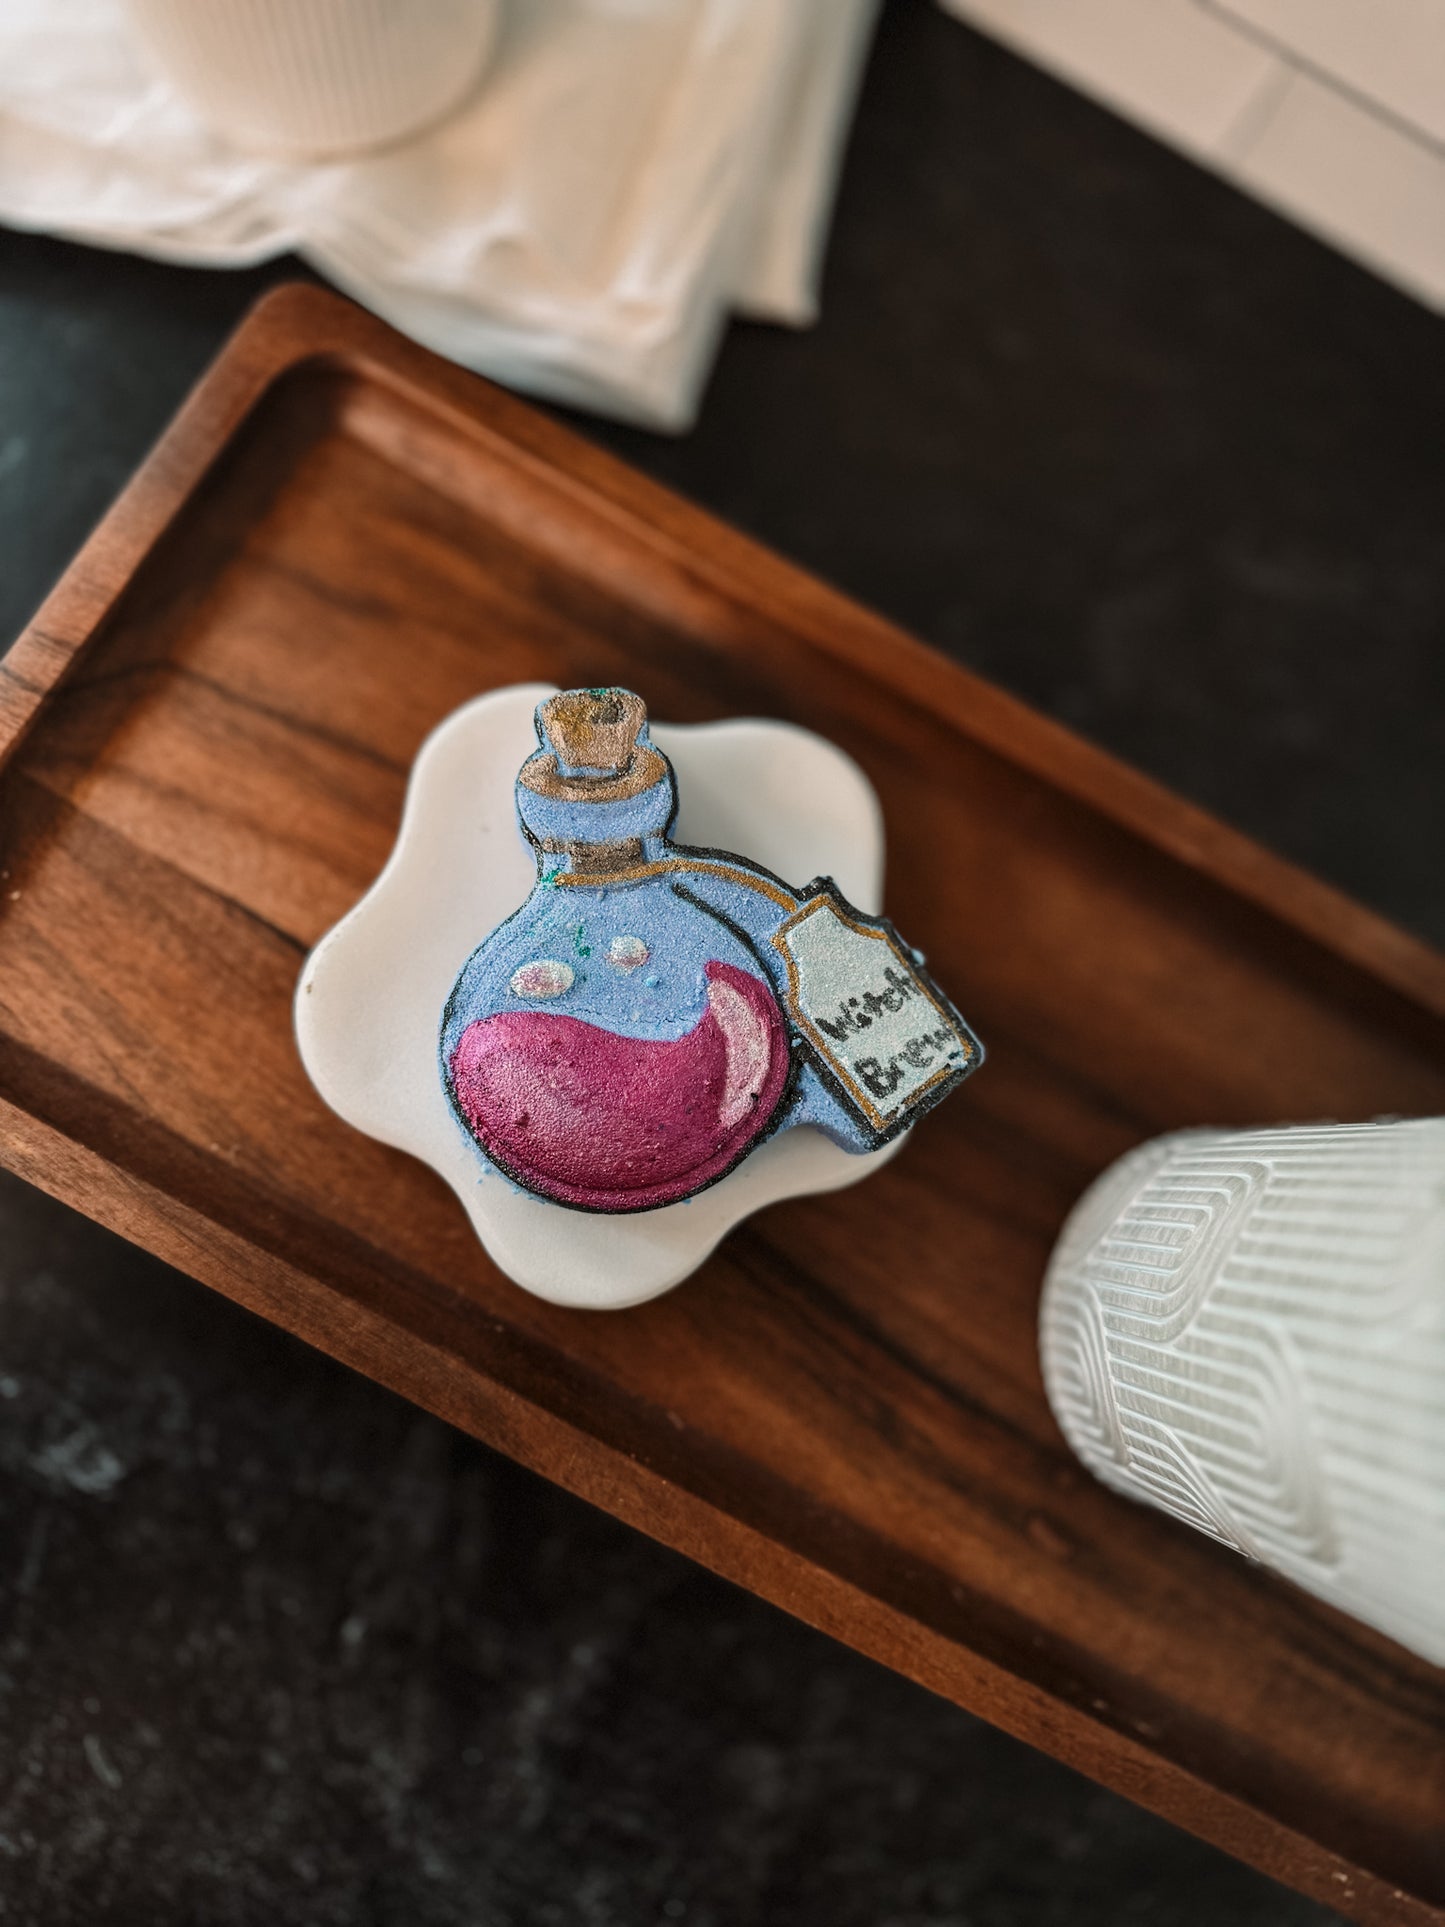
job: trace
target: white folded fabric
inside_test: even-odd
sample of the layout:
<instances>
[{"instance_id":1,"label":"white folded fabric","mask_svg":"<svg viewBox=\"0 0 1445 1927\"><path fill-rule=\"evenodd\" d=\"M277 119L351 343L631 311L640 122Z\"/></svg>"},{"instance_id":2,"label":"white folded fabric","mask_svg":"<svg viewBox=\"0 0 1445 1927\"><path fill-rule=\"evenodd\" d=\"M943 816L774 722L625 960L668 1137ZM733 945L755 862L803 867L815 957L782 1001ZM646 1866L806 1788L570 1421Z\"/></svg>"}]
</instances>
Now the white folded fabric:
<instances>
[{"instance_id":1,"label":"white folded fabric","mask_svg":"<svg viewBox=\"0 0 1445 1927\"><path fill-rule=\"evenodd\" d=\"M879 0L530 0L508 7L497 52L472 101L442 125L386 151L328 163L299 163L244 154L210 132L149 68L115 0L8 0L0 10L0 222L187 263L244 266L292 248L369 307L436 350L525 391L674 430L690 423L729 309L801 326L816 317L819 267L839 158Z\"/></svg>"}]
</instances>

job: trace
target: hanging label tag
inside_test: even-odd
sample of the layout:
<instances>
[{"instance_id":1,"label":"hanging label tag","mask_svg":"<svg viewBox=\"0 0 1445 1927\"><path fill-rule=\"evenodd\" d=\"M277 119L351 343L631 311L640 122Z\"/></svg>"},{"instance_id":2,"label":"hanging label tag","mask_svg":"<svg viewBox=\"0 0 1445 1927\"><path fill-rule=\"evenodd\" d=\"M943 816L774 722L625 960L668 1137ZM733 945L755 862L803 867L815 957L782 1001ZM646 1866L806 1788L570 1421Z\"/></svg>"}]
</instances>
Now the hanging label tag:
<instances>
[{"instance_id":1,"label":"hanging label tag","mask_svg":"<svg viewBox=\"0 0 1445 1927\"><path fill-rule=\"evenodd\" d=\"M771 938L787 965L787 1013L843 1097L882 1142L908 1126L973 1071L982 1060L982 1048L964 1020L923 969L887 919L867 917L840 898L825 878Z\"/></svg>"}]
</instances>

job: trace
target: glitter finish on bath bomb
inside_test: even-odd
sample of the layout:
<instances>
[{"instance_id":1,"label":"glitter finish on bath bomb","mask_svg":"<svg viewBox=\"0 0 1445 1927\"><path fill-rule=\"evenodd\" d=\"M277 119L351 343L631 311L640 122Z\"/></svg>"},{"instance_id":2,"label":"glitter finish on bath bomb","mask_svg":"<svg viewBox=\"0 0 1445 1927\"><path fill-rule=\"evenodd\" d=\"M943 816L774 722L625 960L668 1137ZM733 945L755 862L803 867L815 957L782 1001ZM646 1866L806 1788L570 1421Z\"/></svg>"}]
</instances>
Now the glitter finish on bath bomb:
<instances>
[{"instance_id":1,"label":"glitter finish on bath bomb","mask_svg":"<svg viewBox=\"0 0 1445 1927\"><path fill-rule=\"evenodd\" d=\"M916 968L882 919L859 919L822 880L801 894L742 856L675 845L676 785L671 765L651 742L644 705L631 691L595 689L564 692L538 706L538 751L524 764L516 786L518 824L537 856L537 881L526 903L484 941L465 964L443 1014L440 1042L443 1079L456 1117L488 1161L530 1192L575 1209L615 1213L648 1210L680 1201L719 1179L773 1130L815 1124L851 1152L874 1150L901 1122L878 1111L869 1091L918 1088L920 1110L973 1067L981 1053L970 1031ZM881 1034L911 996L922 1013L892 1059L864 1058L861 1083L827 1061L826 1037L798 1007L798 974L780 934L820 907L845 918L877 962L878 989L848 998L847 971L828 992L854 1028L876 1012Z\"/></svg>"}]
</instances>

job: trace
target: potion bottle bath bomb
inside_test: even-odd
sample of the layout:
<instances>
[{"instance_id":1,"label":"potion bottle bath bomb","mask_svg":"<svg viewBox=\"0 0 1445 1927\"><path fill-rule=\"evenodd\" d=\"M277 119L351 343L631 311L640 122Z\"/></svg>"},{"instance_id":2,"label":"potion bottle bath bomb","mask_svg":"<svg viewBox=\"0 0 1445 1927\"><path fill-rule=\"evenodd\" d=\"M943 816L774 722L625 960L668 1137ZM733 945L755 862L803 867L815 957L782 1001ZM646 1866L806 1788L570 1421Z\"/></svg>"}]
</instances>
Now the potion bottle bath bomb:
<instances>
[{"instance_id":1,"label":"potion bottle bath bomb","mask_svg":"<svg viewBox=\"0 0 1445 1927\"><path fill-rule=\"evenodd\" d=\"M813 1123L850 1151L875 1150L953 1087L981 1058L976 1039L887 922L853 911L825 878L798 892L743 856L677 845L670 837L678 803L672 766L651 741L643 702L625 689L587 689L556 694L536 711L538 747L516 779L517 820L537 859L536 884L524 905L480 944L460 973L441 1019L441 1071L455 1115L486 1160L528 1191L569 1208L614 1213L654 1209L686 1198L719 1179L773 1131Z\"/></svg>"}]
</instances>

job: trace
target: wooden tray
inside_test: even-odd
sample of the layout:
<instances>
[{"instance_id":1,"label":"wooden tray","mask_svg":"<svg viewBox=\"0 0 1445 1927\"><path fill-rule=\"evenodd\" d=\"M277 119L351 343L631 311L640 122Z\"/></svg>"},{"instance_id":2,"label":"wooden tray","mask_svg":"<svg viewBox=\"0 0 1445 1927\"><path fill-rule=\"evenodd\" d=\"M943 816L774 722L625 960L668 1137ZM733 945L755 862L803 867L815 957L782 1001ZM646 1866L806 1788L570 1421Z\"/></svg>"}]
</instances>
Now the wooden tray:
<instances>
[{"instance_id":1,"label":"wooden tray","mask_svg":"<svg viewBox=\"0 0 1445 1927\"><path fill-rule=\"evenodd\" d=\"M1179 1124L1445 1111L1445 962L495 389L440 363L334 297L288 288L256 309L0 671L0 1153L13 1169L202 1279L669 1544L1298 1887L1366 1921L1445 1923L1445 1674L1093 1481L1073 1462L1046 1410L1035 1353L1035 1312L1043 1262L1066 1209L1094 1172L1138 1139ZM288 1006L304 952L370 883L392 844L411 755L438 718L484 688L529 678L634 684L664 719L781 715L833 736L869 770L888 811L890 907L987 1038L991 1062L886 1171L853 1193L779 1206L748 1224L675 1295L619 1316L573 1314L530 1299L494 1272L433 1174L342 1126L310 1091L293 1050Z\"/></svg>"}]
</instances>

